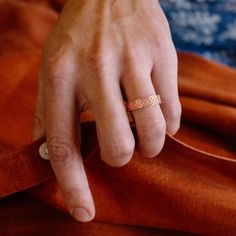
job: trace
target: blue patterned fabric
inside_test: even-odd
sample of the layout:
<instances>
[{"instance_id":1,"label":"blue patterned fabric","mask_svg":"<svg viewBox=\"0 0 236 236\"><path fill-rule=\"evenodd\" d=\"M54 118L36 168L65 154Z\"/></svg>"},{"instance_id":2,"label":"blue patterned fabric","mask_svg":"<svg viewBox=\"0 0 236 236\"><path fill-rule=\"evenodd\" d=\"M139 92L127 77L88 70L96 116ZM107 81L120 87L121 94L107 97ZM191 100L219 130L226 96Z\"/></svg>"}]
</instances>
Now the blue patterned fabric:
<instances>
[{"instance_id":1,"label":"blue patterned fabric","mask_svg":"<svg viewBox=\"0 0 236 236\"><path fill-rule=\"evenodd\" d=\"M236 67L236 0L160 0L160 3L169 21L172 33L173 40L177 49L190 51L194 51L208 58Z\"/></svg>"}]
</instances>

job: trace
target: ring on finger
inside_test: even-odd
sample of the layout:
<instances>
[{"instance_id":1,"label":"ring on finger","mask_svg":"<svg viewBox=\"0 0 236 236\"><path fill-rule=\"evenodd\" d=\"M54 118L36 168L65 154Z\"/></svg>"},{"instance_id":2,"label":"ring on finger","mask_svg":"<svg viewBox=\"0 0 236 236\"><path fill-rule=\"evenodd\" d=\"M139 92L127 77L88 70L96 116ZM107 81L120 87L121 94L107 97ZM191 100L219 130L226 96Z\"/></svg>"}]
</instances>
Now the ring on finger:
<instances>
[{"instance_id":1,"label":"ring on finger","mask_svg":"<svg viewBox=\"0 0 236 236\"><path fill-rule=\"evenodd\" d=\"M140 109L151 106L155 106L156 105L161 104L161 99L160 95L159 95L155 94L157 95L153 95L143 98L137 98L126 102L126 108L128 112L129 112Z\"/></svg>"}]
</instances>

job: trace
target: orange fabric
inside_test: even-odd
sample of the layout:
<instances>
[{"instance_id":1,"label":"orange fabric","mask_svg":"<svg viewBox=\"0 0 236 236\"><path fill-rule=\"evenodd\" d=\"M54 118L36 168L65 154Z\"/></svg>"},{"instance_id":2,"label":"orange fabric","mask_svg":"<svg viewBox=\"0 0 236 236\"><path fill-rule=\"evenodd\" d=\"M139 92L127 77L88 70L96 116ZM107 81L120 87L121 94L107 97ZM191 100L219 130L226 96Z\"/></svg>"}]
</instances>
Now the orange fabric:
<instances>
[{"instance_id":1,"label":"orange fabric","mask_svg":"<svg viewBox=\"0 0 236 236\"><path fill-rule=\"evenodd\" d=\"M236 150L235 146L236 128L236 71L226 67L209 62L195 55L180 53L179 58L179 84L183 109L183 123L179 132L174 138L167 136L165 147L159 156L153 159L146 159L136 150L132 160L127 166L120 168L111 168L101 161L93 122L86 122L91 119L91 113L83 114L83 149L86 170L95 202L97 212L95 221L89 226L76 226L75 235L84 232L88 235L147 235L158 234L158 228L208 235L236 235ZM0 197L32 187L28 192L52 205L58 209L65 210L59 190L48 162L41 159L38 153L38 148L43 139L23 147L17 147L31 142L31 126L37 86L37 80L40 63L40 49L47 34L56 18L57 14L49 5L38 1L6 1L0 2L0 79ZM5 210L6 214L0 213L0 229L4 227L4 233L9 233L5 227L10 221L3 220L7 213L11 218L15 211L5 202L9 201L4 199L0 201L0 208ZM64 214L54 212L52 221L62 227L60 232L54 227L53 233L57 235L68 230L68 225L60 223L69 220ZM32 226L36 230L41 230L51 221L42 219ZM24 200L20 198L13 203L18 211L25 211L18 205ZM30 215L35 208L24 209ZM33 224L32 218L28 217L28 223ZM72 224L81 225L70 218ZM15 222L21 222L23 228L23 224L19 217ZM57 222L56 217L65 219ZM118 225L130 226L126 232L127 228Z\"/></svg>"},{"instance_id":2,"label":"orange fabric","mask_svg":"<svg viewBox=\"0 0 236 236\"><path fill-rule=\"evenodd\" d=\"M61 236L67 235L72 236L74 235L79 236L147 236L186 236L190 234L180 232L178 233L173 231L142 227L110 224L95 221L85 224L77 222L68 215L64 214L45 204L23 193L21 193L0 200L1 207L0 216L0 235L28 235Z\"/></svg>"}]
</instances>

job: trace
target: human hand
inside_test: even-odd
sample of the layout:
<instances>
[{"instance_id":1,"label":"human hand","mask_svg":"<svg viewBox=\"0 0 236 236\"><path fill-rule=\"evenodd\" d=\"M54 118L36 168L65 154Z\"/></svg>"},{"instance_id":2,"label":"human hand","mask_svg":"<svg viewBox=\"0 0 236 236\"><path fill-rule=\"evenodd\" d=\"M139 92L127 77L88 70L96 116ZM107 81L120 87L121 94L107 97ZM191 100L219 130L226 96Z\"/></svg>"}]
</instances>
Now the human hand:
<instances>
[{"instance_id":1,"label":"human hand","mask_svg":"<svg viewBox=\"0 0 236 236\"><path fill-rule=\"evenodd\" d=\"M56 176L66 204L70 212L77 220L85 222L91 220L95 214L95 208L83 165L80 149L80 134L79 116L81 111L90 108L95 118L98 138L102 159L111 166L123 166L131 159L135 143L134 137L131 130L124 105L122 93L130 100L149 96L158 93L162 99L162 104L141 109L132 112L136 125L138 140L138 147L144 156L153 157L157 155L163 147L166 131L173 135L179 128L181 109L178 96L177 81L177 57L171 38L168 24L159 4L156 0L68 0L54 28L46 41L43 51L41 72L33 133L34 139L46 134L48 150L51 164Z\"/></svg>"}]
</instances>

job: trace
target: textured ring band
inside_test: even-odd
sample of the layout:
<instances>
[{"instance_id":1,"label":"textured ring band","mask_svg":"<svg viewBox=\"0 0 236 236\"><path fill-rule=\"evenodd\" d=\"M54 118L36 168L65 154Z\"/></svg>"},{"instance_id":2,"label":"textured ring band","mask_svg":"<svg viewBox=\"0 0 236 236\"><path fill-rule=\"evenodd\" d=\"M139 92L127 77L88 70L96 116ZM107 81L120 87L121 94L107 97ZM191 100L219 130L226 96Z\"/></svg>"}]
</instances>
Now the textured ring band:
<instances>
[{"instance_id":1,"label":"textured ring band","mask_svg":"<svg viewBox=\"0 0 236 236\"><path fill-rule=\"evenodd\" d=\"M161 99L159 95L151 95L153 96L149 96L145 98L139 98L126 102L126 107L128 112L147 107L156 105L161 103Z\"/></svg>"}]
</instances>

